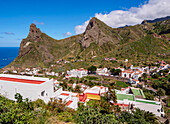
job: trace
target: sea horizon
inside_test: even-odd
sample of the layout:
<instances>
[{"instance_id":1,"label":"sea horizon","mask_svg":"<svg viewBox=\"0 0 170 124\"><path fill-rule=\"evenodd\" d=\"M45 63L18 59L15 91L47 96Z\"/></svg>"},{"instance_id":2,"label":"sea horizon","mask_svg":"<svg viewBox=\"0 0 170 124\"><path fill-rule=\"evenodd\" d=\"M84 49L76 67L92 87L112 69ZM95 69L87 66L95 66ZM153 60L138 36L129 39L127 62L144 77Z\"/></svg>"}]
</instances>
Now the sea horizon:
<instances>
[{"instance_id":1,"label":"sea horizon","mask_svg":"<svg viewBox=\"0 0 170 124\"><path fill-rule=\"evenodd\" d=\"M8 65L18 56L19 52L19 47L0 47L0 69L1 69Z\"/></svg>"}]
</instances>

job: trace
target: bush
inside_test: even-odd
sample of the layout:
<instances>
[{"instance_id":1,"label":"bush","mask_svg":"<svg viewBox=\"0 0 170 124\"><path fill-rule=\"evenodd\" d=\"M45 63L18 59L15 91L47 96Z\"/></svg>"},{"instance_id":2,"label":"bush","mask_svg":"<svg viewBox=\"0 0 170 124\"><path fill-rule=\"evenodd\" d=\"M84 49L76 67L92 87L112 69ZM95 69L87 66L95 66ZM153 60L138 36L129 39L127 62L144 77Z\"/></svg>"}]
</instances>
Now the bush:
<instances>
[{"instance_id":1,"label":"bush","mask_svg":"<svg viewBox=\"0 0 170 124\"><path fill-rule=\"evenodd\" d=\"M152 78L158 79L160 76L157 72L156 74L152 75Z\"/></svg>"},{"instance_id":2,"label":"bush","mask_svg":"<svg viewBox=\"0 0 170 124\"><path fill-rule=\"evenodd\" d=\"M104 123L102 124L108 123L106 124L110 123L109 124L113 123L117 123L117 120L116 120L114 115L112 114L103 114L99 112L101 111L99 111L95 108L89 108L84 106L80 106L77 111L76 117L75 119L77 123L84 123L91 124L95 124Z\"/></svg>"}]
</instances>

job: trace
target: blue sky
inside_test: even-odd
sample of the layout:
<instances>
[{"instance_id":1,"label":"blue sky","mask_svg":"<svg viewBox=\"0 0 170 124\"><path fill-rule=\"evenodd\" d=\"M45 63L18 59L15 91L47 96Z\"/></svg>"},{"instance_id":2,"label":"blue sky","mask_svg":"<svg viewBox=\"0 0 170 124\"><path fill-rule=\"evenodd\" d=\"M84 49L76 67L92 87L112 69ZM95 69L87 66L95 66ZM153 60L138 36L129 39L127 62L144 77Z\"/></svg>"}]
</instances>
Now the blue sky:
<instances>
[{"instance_id":1,"label":"blue sky","mask_svg":"<svg viewBox=\"0 0 170 124\"><path fill-rule=\"evenodd\" d=\"M60 39L83 32L84 28L87 24L85 24L90 18L95 16L103 21L110 26L114 27L119 24L115 22L113 26L113 19L114 13L115 15L116 10L120 10L118 18L119 18L121 12L132 12L137 13L133 8L140 8L145 5L149 4L147 0L88 0L84 1L76 0L1 0L0 3L0 47L12 47L19 46L22 39L27 37L29 31L29 27L31 23L36 23L37 27L41 29L41 31L56 39ZM128 22L127 18L127 24L135 24L139 22L139 20L135 22ZM126 20L121 24L119 25L126 24ZM159 1L157 0L149 0L152 1ZM105 16L103 15L107 15L107 19ZM166 2L170 0L165 0ZM167 13L162 15L167 15Z\"/></svg>"}]
</instances>

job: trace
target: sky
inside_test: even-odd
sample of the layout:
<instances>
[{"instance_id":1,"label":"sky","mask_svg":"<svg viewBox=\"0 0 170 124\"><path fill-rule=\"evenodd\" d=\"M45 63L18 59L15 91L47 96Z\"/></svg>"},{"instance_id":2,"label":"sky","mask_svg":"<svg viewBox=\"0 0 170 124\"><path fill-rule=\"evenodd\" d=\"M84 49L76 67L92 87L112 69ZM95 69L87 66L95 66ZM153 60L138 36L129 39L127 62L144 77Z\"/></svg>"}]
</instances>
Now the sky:
<instances>
[{"instance_id":1,"label":"sky","mask_svg":"<svg viewBox=\"0 0 170 124\"><path fill-rule=\"evenodd\" d=\"M29 27L31 23L35 23L40 30L50 36L56 39L62 39L74 35L79 34L84 32L87 25L89 21L92 17L96 17L104 22L108 25L114 28L123 26L127 25L131 25L140 24L143 20L148 19L153 19L161 17L170 16L170 0L88 0L84 1L76 0L1 0L0 3L0 47L19 47L21 42L23 38L26 38L29 32Z\"/></svg>"}]
</instances>

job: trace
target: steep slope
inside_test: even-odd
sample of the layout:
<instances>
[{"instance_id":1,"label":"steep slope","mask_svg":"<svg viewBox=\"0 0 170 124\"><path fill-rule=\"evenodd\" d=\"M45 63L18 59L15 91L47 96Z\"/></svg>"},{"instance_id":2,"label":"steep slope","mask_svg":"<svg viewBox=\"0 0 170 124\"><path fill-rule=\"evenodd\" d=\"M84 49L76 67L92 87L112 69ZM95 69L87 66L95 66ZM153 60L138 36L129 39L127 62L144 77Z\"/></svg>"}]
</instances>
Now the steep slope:
<instances>
[{"instance_id":1,"label":"steep slope","mask_svg":"<svg viewBox=\"0 0 170 124\"><path fill-rule=\"evenodd\" d=\"M44 66L48 66L51 64L55 63L58 59L79 58L86 60L90 59L93 56L97 56L104 57L110 56L115 57L121 59L126 58L134 60L146 61L146 57L152 60L161 59L163 54L163 58L167 59L170 54L170 46L169 42L170 38L170 20L166 20L154 23L149 23L145 21L145 22L139 25L131 26L120 28L112 28L108 26L97 18L92 18L89 23L84 33L79 35L74 36L61 40L56 40L43 33L37 28L35 24L30 24L30 31L26 39L23 39L20 46L20 51L18 57L13 61L12 65L16 67Z\"/></svg>"},{"instance_id":2,"label":"steep slope","mask_svg":"<svg viewBox=\"0 0 170 124\"><path fill-rule=\"evenodd\" d=\"M40 29L37 28L35 24L31 24L30 26L30 30L29 34L26 39L23 39L20 45L20 49L18 57L16 58L12 64L12 65L17 66L36 66L34 65L41 66L48 65L52 63L54 63L60 58L62 58L68 55L72 56L76 56L78 53L80 49L80 45L78 41L77 41L79 37L81 37L80 35L71 37L63 40L56 40L41 32Z\"/></svg>"}]
</instances>

